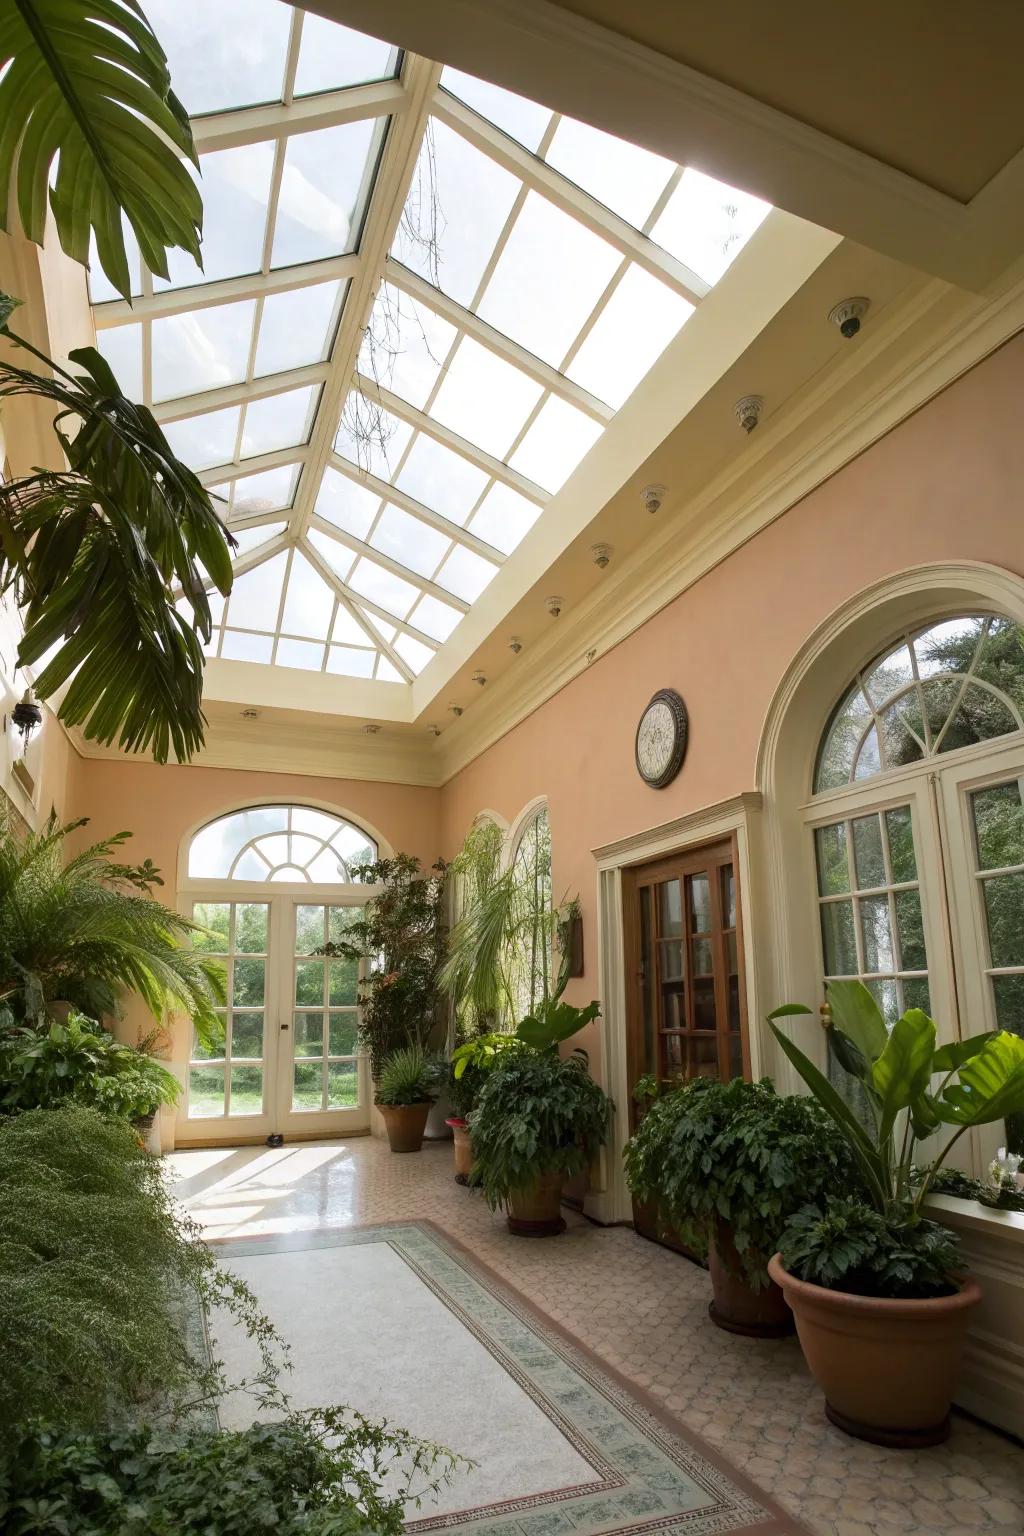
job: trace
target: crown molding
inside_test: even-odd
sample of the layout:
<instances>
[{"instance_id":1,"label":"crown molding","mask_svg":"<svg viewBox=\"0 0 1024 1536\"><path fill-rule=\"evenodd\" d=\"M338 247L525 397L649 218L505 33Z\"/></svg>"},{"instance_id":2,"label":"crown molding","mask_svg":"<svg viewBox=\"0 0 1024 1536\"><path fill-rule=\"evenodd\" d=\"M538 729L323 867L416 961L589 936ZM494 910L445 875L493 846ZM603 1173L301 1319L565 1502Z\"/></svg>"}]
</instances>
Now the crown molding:
<instances>
[{"instance_id":1,"label":"crown molding","mask_svg":"<svg viewBox=\"0 0 1024 1536\"><path fill-rule=\"evenodd\" d=\"M1024 275L1018 269L998 293L980 299L937 280L925 281L893 309L886 325L813 384L800 391L762 427L751 449L713 479L700 495L682 504L661 529L560 622L558 632L530 649L529 668L502 680L503 686L445 732L436 745L442 765L441 783L449 780L601 656L620 643L714 567L1024 327Z\"/></svg>"}]
</instances>

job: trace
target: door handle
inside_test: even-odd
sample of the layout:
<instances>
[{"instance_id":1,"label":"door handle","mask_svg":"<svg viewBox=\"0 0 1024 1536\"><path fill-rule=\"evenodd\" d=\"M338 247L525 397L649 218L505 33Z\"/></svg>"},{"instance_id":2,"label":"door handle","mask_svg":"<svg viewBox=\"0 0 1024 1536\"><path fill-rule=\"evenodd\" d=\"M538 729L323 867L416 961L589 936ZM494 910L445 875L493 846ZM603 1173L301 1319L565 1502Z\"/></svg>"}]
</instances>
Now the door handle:
<instances>
[{"instance_id":1,"label":"door handle","mask_svg":"<svg viewBox=\"0 0 1024 1536\"><path fill-rule=\"evenodd\" d=\"M286 1021L279 1026L281 1031L286 1031L289 1029L289 1025Z\"/></svg>"}]
</instances>

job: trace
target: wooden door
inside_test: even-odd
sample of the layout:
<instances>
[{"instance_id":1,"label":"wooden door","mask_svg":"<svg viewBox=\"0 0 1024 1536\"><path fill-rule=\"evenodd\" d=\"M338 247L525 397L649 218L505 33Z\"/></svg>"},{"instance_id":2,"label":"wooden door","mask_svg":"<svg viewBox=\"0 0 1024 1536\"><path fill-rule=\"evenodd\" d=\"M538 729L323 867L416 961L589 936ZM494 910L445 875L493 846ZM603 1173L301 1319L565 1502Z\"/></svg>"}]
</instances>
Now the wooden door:
<instances>
[{"instance_id":1,"label":"wooden door","mask_svg":"<svg viewBox=\"0 0 1024 1536\"><path fill-rule=\"evenodd\" d=\"M703 1074L723 1081L750 1074L742 953L742 934L735 845L731 839L628 870L624 877L624 928L627 951L627 1059L631 1090L642 1077L652 1075L663 1085ZM634 1207L637 1230L663 1241L650 1212ZM643 1109L630 1099L631 1131Z\"/></svg>"}]
</instances>

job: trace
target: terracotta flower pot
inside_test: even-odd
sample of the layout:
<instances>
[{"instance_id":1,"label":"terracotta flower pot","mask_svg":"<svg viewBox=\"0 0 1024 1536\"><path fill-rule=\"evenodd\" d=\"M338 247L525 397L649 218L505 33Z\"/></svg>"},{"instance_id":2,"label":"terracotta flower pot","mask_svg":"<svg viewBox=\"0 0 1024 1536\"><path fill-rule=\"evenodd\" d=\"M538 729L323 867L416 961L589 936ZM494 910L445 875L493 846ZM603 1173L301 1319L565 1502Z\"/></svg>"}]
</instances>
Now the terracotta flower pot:
<instances>
[{"instance_id":1,"label":"terracotta flower pot","mask_svg":"<svg viewBox=\"0 0 1024 1536\"><path fill-rule=\"evenodd\" d=\"M458 1183L465 1184L472 1171L474 1162L468 1123L463 1117L453 1116L446 1119L446 1124L452 1128L454 1148L455 1178Z\"/></svg>"},{"instance_id":2,"label":"terracotta flower pot","mask_svg":"<svg viewBox=\"0 0 1024 1536\"><path fill-rule=\"evenodd\" d=\"M794 1328L793 1316L780 1287L773 1280L756 1292L745 1278L739 1255L734 1244L730 1226L720 1222L711 1237L708 1250L708 1265L714 1296L708 1310L712 1321L723 1330L751 1337L782 1337L792 1333Z\"/></svg>"},{"instance_id":3,"label":"terracotta flower pot","mask_svg":"<svg viewBox=\"0 0 1024 1536\"><path fill-rule=\"evenodd\" d=\"M827 1418L847 1433L874 1443L907 1449L941 1443L949 1433L949 1413L971 1310L981 1299L981 1288L971 1276L964 1278L956 1294L925 1300L898 1300L863 1296L831 1290L797 1279L786 1271L778 1254L769 1262L769 1273L781 1287L794 1314L801 1346L812 1375L825 1394Z\"/></svg>"},{"instance_id":4,"label":"terracotta flower pot","mask_svg":"<svg viewBox=\"0 0 1024 1536\"><path fill-rule=\"evenodd\" d=\"M427 1118L431 1107L431 1100L407 1105L377 1105L385 1124L391 1151L395 1153L406 1153L419 1152L422 1147Z\"/></svg>"},{"instance_id":5,"label":"terracotta flower pot","mask_svg":"<svg viewBox=\"0 0 1024 1536\"><path fill-rule=\"evenodd\" d=\"M540 1175L533 1183L509 1194L507 1223L509 1231L515 1235L541 1237L557 1235L565 1230L565 1222L561 1215L561 1194L564 1180L560 1171Z\"/></svg>"}]
</instances>

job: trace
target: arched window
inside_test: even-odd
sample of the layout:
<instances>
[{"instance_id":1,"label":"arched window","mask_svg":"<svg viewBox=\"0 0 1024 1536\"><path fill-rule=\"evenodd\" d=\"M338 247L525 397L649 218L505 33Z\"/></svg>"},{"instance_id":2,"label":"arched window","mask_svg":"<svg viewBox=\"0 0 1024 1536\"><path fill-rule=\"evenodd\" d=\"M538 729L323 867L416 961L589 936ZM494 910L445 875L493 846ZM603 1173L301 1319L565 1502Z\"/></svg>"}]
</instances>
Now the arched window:
<instances>
[{"instance_id":1,"label":"arched window","mask_svg":"<svg viewBox=\"0 0 1024 1536\"><path fill-rule=\"evenodd\" d=\"M854 677L829 720L816 755L812 800L803 813L813 841L823 980L858 977L871 989L890 1024L908 1007L921 1006L935 1017L942 1039L1000 1026L1024 1036L1024 627L1008 617L967 612L903 632Z\"/></svg>"},{"instance_id":2,"label":"arched window","mask_svg":"<svg viewBox=\"0 0 1024 1536\"><path fill-rule=\"evenodd\" d=\"M511 865L516 892L515 953L510 959L514 968L516 1000L520 1017L529 1014L551 990L554 959L554 938L555 916L553 904L551 836L547 807L541 804L520 829L512 852Z\"/></svg>"},{"instance_id":3,"label":"arched window","mask_svg":"<svg viewBox=\"0 0 1024 1536\"><path fill-rule=\"evenodd\" d=\"M287 881L320 884L351 883L355 867L372 863L377 857L377 845L361 829L328 812L301 806L269 805L234 811L208 824L194 836L189 851L188 878L240 881Z\"/></svg>"}]
</instances>

